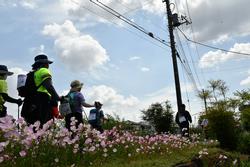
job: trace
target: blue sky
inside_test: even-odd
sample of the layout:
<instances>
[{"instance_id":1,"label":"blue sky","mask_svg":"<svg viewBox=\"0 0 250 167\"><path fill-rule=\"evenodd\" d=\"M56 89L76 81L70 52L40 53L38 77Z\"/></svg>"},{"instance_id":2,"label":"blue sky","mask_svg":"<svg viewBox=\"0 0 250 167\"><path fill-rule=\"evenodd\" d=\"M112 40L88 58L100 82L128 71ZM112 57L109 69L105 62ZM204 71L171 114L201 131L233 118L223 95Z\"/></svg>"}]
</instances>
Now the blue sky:
<instances>
[{"instance_id":1,"label":"blue sky","mask_svg":"<svg viewBox=\"0 0 250 167\"><path fill-rule=\"evenodd\" d=\"M54 62L50 67L53 74L53 84L60 95L65 94L69 89L70 82L75 79L82 81L85 85L82 91L85 96L87 102L92 103L96 100L100 100L104 104L103 108L105 113L116 114L123 118L137 121L141 120L141 110L156 102L162 102L168 99L176 112L176 102L172 62L170 48L157 42L99 8L88 0L0 0L0 29L1 63L6 65L16 74L8 78L10 95L17 97L16 86L17 74L27 73L31 68L35 55L42 53L47 54ZM180 28L189 38L210 45L230 50L246 53L250 53L249 35L250 31L250 14L248 10L250 2L246 0L222 0L218 1L212 0L188 0L184 1L174 0L173 11L186 16L192 20L192 25L183 24ZM207 80L214 79L220 79L225 80L230 89L229 96L236 90L246 89L250 86L249 56L232 54L200 46L189 42L179 33L180 40L199 89L207 88ZM108 5L162 39L169 41L165 11L165 4L160 0L103 0L102 2ZM179 63L180 80L182 88L182 98L193 115L203 110L203 102L195 96L196 92L192 82L188 80L186 74ZM9 113L17 117L17 106L8 103ZM187 93L191 104L187 104ZM178 49L180 45L176 38Z\"/></svg>"}]
</instances>

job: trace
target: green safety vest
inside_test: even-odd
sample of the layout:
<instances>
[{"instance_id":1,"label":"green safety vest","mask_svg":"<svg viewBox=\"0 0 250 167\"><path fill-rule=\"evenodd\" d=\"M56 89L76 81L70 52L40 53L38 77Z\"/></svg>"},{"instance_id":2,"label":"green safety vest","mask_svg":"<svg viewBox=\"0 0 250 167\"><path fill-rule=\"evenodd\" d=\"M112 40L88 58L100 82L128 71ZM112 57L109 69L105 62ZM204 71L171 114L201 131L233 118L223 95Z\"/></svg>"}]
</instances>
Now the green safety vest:
<instances>
[{"instance_id":1,"label":"green safety vest","mask_svg":"<svg viewBox=\"0 0 250 167\"><path fill-rule=\"evenodd\" d=\"M51 78L51 73L49 69L45 68L41 68L34 73L34 77L35 85L38 86L45 80L49 78ZM45 93L49 95L51 98L51 95L43 85L42 85L36 90L39 92Z\"/></svg>"},{"instance_id":2,"label":"green safety vest","mask_svg":"<svg viewBox=\"0 0 250 167\"><path fill-rule=\"evenodd\" d=\"M8 91L7 84L6 80L4 80L0 79L0 93L8 94L7 93L7 89ZM2 96L1 94L0 97L0 110L1 112L3 108L3 104L5 103L5 101Z\"/></svg>"}]
</instances>

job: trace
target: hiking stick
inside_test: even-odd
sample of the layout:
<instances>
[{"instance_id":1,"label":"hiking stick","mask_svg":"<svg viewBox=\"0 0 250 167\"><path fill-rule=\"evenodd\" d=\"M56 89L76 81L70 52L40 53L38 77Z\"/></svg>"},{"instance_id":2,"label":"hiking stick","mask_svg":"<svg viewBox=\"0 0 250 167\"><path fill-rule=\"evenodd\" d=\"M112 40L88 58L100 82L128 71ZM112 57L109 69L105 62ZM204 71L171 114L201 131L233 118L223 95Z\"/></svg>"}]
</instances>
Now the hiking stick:
<instances>
[{"instance_id":1,"label":"hiking stick","mask_svg":"<svg viewBox=\"0 0 250 167\"><path fill-rule=\"evenodd\" d=\"M19 119L20 107L19 105L18 108L18 119Z\"/></svg>"},{"instance_id":2,"label":"hiking stick","mask_svg":"<svg viewBox=\"0 0 250 167\"><path fill-rule=\"evenodd\" d=\"M18 119L19 119L20 107L18 104ZM17 125L18 127L18 132L20 129L19 124Z\"/></svg>"}]
</instances>

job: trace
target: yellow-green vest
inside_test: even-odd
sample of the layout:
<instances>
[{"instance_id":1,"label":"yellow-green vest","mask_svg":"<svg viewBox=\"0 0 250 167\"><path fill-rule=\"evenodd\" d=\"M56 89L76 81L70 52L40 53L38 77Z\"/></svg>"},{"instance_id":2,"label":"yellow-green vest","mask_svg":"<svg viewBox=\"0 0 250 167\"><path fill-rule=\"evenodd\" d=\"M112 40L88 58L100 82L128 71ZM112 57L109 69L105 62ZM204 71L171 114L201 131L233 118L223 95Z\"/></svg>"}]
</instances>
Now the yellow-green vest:
<instances>
[{"instance_id":1,"label":"yellow-green vest","mask_svg":"<svg viewBox=\"0 0 250 167\"><path fill-rule=\"evenodd\" d=\"M51 73L49 69L45 68L41 68L34 73L34 77L35 85L38 86L45 80L49 78L51 78ZM49 92L47 90L42 84L37 90L38 92L42 92L48 94L50 96L51 96Z\"/></svg>"},{"instance_id":2,"label":"yellow-green vest","mask_svg":"<svg viewBox=\"0 0 250 167\"><path fill-rule=\"evenodd\" d=\"M7 89L8 91L7 84L6 80L4 80L0 79L0 93L4 93L7 94ZM0 111L2 111L4 103L5 103L5 101L2 96L1 94L0 96Z\"/></svg>"}]
</instances>

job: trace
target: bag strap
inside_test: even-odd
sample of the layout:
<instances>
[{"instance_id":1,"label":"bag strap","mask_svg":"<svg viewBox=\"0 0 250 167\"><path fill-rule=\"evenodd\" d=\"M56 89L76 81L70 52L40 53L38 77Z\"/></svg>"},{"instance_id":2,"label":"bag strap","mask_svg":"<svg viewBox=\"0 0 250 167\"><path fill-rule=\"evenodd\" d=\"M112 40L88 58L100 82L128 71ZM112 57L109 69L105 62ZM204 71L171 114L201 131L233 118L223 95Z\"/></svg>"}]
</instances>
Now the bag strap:
<instances>
[{"instance_id":1,"label":"bag strap","mask_svg":"<svg viewBox=\"0 0 250 167\"><path fill-rule=\"evenodd\" d=\"M66 96L68 96L69 102L72 112L76 111L74 109L74 103L73 98L74 100L74 96L73 92L69 92Z\"/></svg>"},{"instance_id":2,"label":"bag strap","mask_svg":"<svg viewBox=\"0 0 250 167\"><path fill-rule=\"evenodd\" d=\"M36 90L37 90L41 87L44 82L45 81L41 82L37 87L36 85Z\"/></svg>"}]
</instances>

